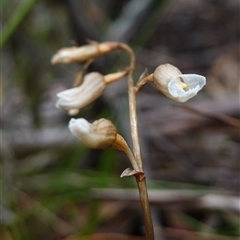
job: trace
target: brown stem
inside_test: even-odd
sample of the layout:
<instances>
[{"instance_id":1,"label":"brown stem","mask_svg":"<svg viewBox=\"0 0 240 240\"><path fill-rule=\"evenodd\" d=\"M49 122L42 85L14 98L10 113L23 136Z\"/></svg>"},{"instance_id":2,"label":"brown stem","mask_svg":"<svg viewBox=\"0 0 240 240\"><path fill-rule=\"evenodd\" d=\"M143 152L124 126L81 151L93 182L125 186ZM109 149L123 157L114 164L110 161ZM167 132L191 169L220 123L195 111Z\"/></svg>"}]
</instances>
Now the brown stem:
<instances>
[{"instance_id":1,"label":"brown stem","mask_svg":"<svg viewBox=\"0 0 240 240\"><path fill-rule=\"evenodd\" d=\"M141 180L141 174L140 176L139 174L140 178L136 174L136 178L138 186L138 187L140 194L140 198L143 211L145 227L146 229L146 236L148 240L154 240L154 236L153 225L152 220L150 207L149 202L147 188L145 175Z\"/></svg>"},{"instance_id":2,"label":"brown stem","mask_svg":"<svg viewBox=\"0 0 240 240\"><path fill-rule=\"evenodd\" d=\"M143 168L142 163L140 147L138 131L137 119L136 108L136 92L134 88L133 72L135 67L135 56L133 50L128 46L124 44L121 44L121 48L128 52L130 54L131 60L130 66L130 70L128 74L128 88L129 102L130 124L132 140L133 148L133 152L137 163L141 171L143 172ZM154 240L154 236L152 220L149 202L146 182L146 178L145 178L144 174L137 174L135 175L138 186L140 197L143 212L146 231L146 236L148 240Z\"/></svg>"},{"instance_id":3,"label":"brown stem","mask_svg":"<svg viewBox=\"0 0 240 240\"><path fill-rule=\"evenodd\" d=\"M128 75L128 88L129 102L130 122L131 133L133 148L133 152L138 165L139 165L140 169L143 170L141 156L139 139L137 126L136 107L136 94L134 89L133 72L135 68L135 55L133 51L128 45L122 44L121 43L121 48L129 53L130 57L131 57L130 68Z\"/></svg>"},{"instance_id":4,"label":"brown stem","mask_svg":"<svg viewBox=\"0 0 240 240\"><path fill-rule=\"evenodd\" d=\"M119 134L117 134L116 137L115 141L113 142L112 147L118 150L125 152L125 153L129 159L132 165L133 169L137 172L141 172L141 170L138 165L132 152L128 146L128 145L124 138Z\"/></svg>"},{"instance_id":5,"label":"brown stem","mask_svg":"<svg viewBox=\"0 0 240 240\"><path fill-rule=\"evenodd\" d=\"M152 74L148 76L139 80L134 88L135 92L137 93L147 82L152 81L153 81L153 74Z\"/></svg>"}]
</instances>

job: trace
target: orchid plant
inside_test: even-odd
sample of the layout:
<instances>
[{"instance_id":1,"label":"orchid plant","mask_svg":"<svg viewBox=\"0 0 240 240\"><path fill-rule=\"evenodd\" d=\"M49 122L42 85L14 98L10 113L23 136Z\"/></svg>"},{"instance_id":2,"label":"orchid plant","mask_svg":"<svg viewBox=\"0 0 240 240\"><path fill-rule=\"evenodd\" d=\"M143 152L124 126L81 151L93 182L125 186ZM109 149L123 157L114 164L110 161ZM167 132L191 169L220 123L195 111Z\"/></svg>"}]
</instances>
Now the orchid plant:
<instances>
[{"instance_id":1,"label":"orchid plant","mask_svg":"<svg viewBox=\"0 0 240 240\"><path fill-rule=\"evenodd\" d=\"M69 115L77 115L81 109L87 106L103 94L108 85L121 79L126 76L128 77L128 87L129 101L130 123L133 150L130 149L126 141L117 131L117 129L111 121L103 118L90 123L86 119L82 118L76 119L72 118L69 123L69 128L73 135L77 136L88 148L102 149L112 147L118 150L125 152L129 159L132 167L123 171L120 177L130 176L134 176L138 186L140 199L143 211L145 226L146 236L148 240L154 240L154 234L152 221L148 197L146 181L142 162L139 142L138 129L136 110L136 95L141 88L148 82L153 82L156 86L158 90L171 99L178 102L185 102L196 95L203 88L206 83L205 77L195 74L182 74L178 68L170 64L163 64L157 67L151 75L145 70L135 85L133 78L133 73L135 69L135 55L132 49L126 44L117 42L107 42L99 43L91 41L87 45L79 47L72 47L60 49L52 58L52 64L67 64L75 62L86 62L76 76L73 88L61 92L57 94L58 100L56 104L57 107L68 111ZM89 65L98 57L118 49L125 51L130 55L130 64L125 70L104 75L98 72L93 72L84 74Z\"/></svg>"}]
</instances>

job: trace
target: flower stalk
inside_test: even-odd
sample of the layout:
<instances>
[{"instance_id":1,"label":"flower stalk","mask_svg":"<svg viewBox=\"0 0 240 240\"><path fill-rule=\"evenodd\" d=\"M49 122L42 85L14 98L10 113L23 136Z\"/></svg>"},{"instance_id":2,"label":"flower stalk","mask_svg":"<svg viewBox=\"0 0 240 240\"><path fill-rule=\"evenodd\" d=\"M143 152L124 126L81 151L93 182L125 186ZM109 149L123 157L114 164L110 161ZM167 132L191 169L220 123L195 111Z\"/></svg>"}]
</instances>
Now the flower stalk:
<instances>
[{"instance_id":1,"label":"flower stalk","mask_svg":"<svg viewBox=\"0 0 240 240\"><path fill-rule=\"evenodd\" d=\"M74 62L86 62L81 70L77 73L73 88L61 92L57 95L59 99L56 106L68 111L70 115L74 115L102 95L106 87L110 84L126 76L128 80L128 90L131 136L133 149L133 153L124 138L118 133L116 128L111 121L103 118L93 122L92 124L83 118L70 120L69 125L70 131L82 141L87 147L101 149L112 147L125 153L129 159L133 169L128 168L121 173L121 177L130 176L134 176L137 182L144 219L147 240L154 240L154 235L153 226L148 195L146 179L143 167L138 130L136 95L141 88L148 82L153 82L158 90L171 99L178 102L185 102L197 94L203 87L206 83L205 77L195 74L182 74L179 69L170 64L163 64L157 67L152 74L148 74L147 70L141 75L135 86L133 76L136 61L134 52L129 46L123 43L113 42L96 43L92 41L87 45L80 47L63 48L54 55L51 61L54 64L66 64ZM130 55L130 63L128 68L122 71L105 75L95 72L89 73L85 75L85 71L95 58L118 49L125 51Z\"/></svg>"},{"instance_id":2,"label":"flower stalk","mask_svg":"<svg viewBox=\"0 0 240 240\"><path fill-rule=\"evenodd\" d=\"M141 155L140 145L139 138L138 129L136 101L136 92L134 87L133 72L135 68L135 55L132 49L126 45L122 45L123 49L129 53L131 60L130 65L130 69L131 69L128 74L128 90L129 102L130 124L131 133L133 148L133 152L137 163L142 173L143 174L135 174L135 178L137 183L140 197L141 204L143 212L145 226L146 236L148 240L154 240L154 235L153 226L150 208L148 194L147 189L146 178L144 173Z\"/></svg>"}]
</instances>

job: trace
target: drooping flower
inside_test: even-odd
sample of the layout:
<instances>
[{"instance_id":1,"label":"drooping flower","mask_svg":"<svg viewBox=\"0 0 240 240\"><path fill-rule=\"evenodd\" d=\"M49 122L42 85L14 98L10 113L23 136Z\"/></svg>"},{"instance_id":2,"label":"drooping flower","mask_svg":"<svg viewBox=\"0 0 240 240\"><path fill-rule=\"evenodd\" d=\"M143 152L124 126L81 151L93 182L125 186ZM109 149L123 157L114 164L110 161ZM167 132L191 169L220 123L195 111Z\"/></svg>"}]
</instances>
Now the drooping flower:
<instances>
[{"instance_id":1,"label":"drooping flower","mask_svg":"<svg viewBox=\"0 0 240 240\"><path fill-rule=\"evenodd\" d=\"M69 123L69 128L73 135L74 135L80 139L83 143L85 145L90 148L98 149L102 149L106 148L111 147L115 140L117 135L117 130L116 128L111 121L106 119L102 118L93 122L92 124L87 121L86 119L82 118L76 119L72 118Z\"/></svg>"},{"instance_id":2,"label":"drooping flower","mask_svg":"<svg viewBox=\"0 0 240 240\"><path fill-rule=\"evenodd\" d=\"M91 103L96 99L102 95L107 85L106 84L103 77L100 73L96 72L93 72L88 74L84 77L83 82L80 86L70 89L61 92L57 94L58 100L56 104L57 107L66 110L70 111L70 115L72 113L76 113L81 109L87 106Z\"/></svg>"},{"instance_id":3,"label":"drooping flower","mask_svg":"<svg viewBox=\"0 0 240 240\"><path fill-rule=\"evenodd\" d=\"M98 149L102 149L112 147L118 150L125 152L131 162L133 167L136 172L133 174L137 173L142 172L141 168L138 164L127 143L123 137L118 133L116 128L111 121L104 118L95 121L91 124L85 118L80 118L76 119L72 118L69 123L69 128L73 135L74 135L80 139L84 145L90 148Z\"/></svg>"},{"instance_id":4,"label":"drooping flower","mask_svg":"<svg viewBox=\"0 0 240 240\"><path fill-rule=\"evenodd\" d=\"M93 72L85 75L83 81L81 85L58 93L57 95L58 99L56 106L57 107L68 111L70 115L76 115L79 111L81 109L87 106L103 94L104 91L107 86L108 85L124 77L128 73L129 69L126 70L105 75L103 75L97 72Z\"/></svg>"},{"instance_id":5,"label":"drooping flower","mask_svg":"<svg viewBox=\"0 0 240 240\"><path fill-rule=\"evenodd\" d=\"M178 102L185 102L196 95L206 84L206 78L203 76L195 74L182 74L179 69L170 64L163 64L156 68L156 69L153 74L152 80L160 91L168 97Z\"/></svg>"}]
</instances>

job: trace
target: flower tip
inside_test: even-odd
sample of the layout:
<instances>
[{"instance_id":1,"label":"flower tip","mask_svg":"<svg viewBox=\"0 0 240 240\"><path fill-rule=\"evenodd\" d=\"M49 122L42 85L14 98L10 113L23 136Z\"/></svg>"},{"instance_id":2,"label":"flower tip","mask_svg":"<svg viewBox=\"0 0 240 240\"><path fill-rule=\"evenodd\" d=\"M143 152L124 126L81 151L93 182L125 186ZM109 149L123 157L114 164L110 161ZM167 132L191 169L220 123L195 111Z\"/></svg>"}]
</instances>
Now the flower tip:
<instances>
[{"instance_id":1,"label":"flower tip","mask_svg":"<svg viewBox=\"0 0 240 240\"><path fill-rule=\"evenodd\" d=\"M69 122L69 125L73 124L77 121L76 120L75 118L71 118Z\"/></svg>"},{"instance_id":2,"label":"flower tip","mask_svg":"<svg viewBox=\"0 0 240 240\"><path fill-rule=\"evenodd\" d=\"M57 65L58 63L57 59L58 61L58 58L56 54L51 58L51 64L53 65Z\"/></svg>"},{"instance_id":3,"label":"flower tip","mask_svg":"<svg viewBox=\"0 0 240 240\"><path fill-rule=\"evenodd\" d=\"M73 47L69 48L64 48L59 50L55 53L51 59L51 63L54 65L61 64L66 64L71 63L72 59L71 60L72 56L71 58L72 52L73 52L75 48Z\"/></svg>"},{"instance_id":4,"label":"flower tip","mask_svg":"<svg viewBox=\"0 0 240 240\"><path fill-rule=\"evenodd\" d=\"M60 109L59 102L58 100L55 105L56 108L59 109Z\"/></svg>"},{"instance_id":5,"label":"flower tip","mask_svg":"<svg viewBox=\"0 0 240 240\"><path fill-rule=\"evenodd\" d=\"M71 118L69 122L68 126L71 132L72 132L72 128L75 124L76 120L77 119Z\"/></svg>"},{"instance_id":6,"label":"flower tip","mask_svg":"<svg viewBox=\"0 0 240 240\"><path fill-rule=\"evenodd\" d=\"M82 118L77 119L73 118L71 118L70 122L69 120L69 124L68 126L70 130L73 134L77 136L78 133L81 132L89 132L90 126L91 125L86 119Z\"/></svg>"},{"instance_id":7,"label":"flower tip","mask_svg":"<svg viewBox=\"0 0 240 240\"><path fill-rule=\"evenodd\" d=\"M74 116L78 114L80 110L78 109L70 109L68 112L68 113L70 116Z\"/></svg>"},{"instance_id":8,"label":"flower tip","mask_svg":"<svg viewBox=\"0 0 240 240\"><path fill-rule=\"evenodd\" d=\"M198 76L202 79L203 86L207 85L206 84L206 77L205 77L201 75Z\"/></svg>"},{"instance_id":9,"label":"flower tip","mask_svg":"<svg viewBox=\"0 0 240 240\"><path fill-rule=\"evenodd\" d=\"M89 125L90 124L86 119L82 118L77 118L79 119L73 118L71 118L69 122L69 125L71 125L75 124L79 126L86 124Z\"/></svg>"}]
</instances>

